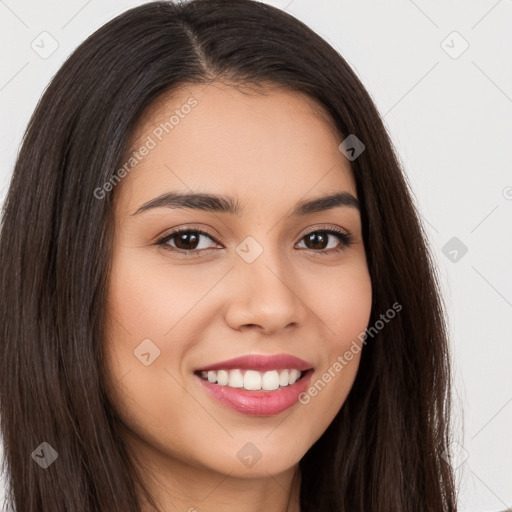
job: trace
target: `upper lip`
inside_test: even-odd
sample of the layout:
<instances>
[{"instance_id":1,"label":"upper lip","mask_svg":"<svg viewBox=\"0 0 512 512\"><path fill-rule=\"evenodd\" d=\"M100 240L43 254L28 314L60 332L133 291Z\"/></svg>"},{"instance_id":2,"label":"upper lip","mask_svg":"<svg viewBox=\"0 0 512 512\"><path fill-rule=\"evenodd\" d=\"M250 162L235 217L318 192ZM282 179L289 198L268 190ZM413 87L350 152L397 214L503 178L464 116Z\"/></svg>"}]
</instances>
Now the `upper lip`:
<instances>
[{"instance_id":1,"label":"upper lip","mask_svg":"<svg viewBox=\"0 0 512 512\"><path fill-rule=\"evenodd\" d=\"M197 369L196 372L203 371L226 369L251 369L263 371L278 369L297 369L303 371L312 369L312 364L302 359L292 355L286 354L264 355L251 354L211 364Z\"/></svg>"}]
</instances>

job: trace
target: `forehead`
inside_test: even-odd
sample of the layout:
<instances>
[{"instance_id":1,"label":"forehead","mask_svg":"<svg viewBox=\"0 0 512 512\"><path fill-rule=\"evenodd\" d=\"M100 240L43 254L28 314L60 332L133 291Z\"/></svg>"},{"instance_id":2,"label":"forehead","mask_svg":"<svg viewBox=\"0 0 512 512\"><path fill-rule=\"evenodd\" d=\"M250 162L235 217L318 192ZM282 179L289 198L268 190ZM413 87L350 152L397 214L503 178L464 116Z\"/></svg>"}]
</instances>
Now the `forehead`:
<instances>
[{"instance_id":1,"label":"forehead","mask_svg":"<svg viewBox=\"0 0 512 512\"><path fill-rule=\"evenodd\" d=\"M148 108L138 123L130 140L131 151L125 157L144 146L151 147L120 184L134 201L155 196L169 190L200 191L229 194L240 198L241 202L281 201L292 200L334 190L347 190L356 196L355 183L349 162L337 149L342 139L325 110L305 94L275 87L257 90L219 83L192 85L188 84L162 96Z\"/></svg>"}]
</instances>

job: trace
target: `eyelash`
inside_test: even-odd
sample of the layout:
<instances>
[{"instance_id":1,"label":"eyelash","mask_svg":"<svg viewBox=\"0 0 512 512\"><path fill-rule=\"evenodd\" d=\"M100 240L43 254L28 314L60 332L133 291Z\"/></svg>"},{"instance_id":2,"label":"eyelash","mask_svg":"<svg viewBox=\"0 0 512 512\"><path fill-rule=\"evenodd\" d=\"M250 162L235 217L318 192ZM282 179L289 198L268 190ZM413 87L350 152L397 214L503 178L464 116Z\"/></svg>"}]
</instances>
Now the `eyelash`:
<instances>
[{"instance_id":1,"label":"eyelash","mask_svg":"<svg viewBox=\"0 0 512 512\"><path fill-rule=\"evenodd\" d=\"M190 255L195 255L199 256L199 253L209 249L193 249L187 250L181 249L167 245L167 242L181 233L186 233L190 232L206 236L216 243L219 243L212 235L199 229L186 228L179 228L165 235L156 241L154 245L163 245L165 249L173 252ZM354 240L352 235L340 229L332 227L328 229L316 229L306 233L302 236L301 240L310 234L319 232L333 235L337 237L340 242L339 246L333 249L325 249L321 250L307 249L306 250L314 252L316 254L325 255L340 252L352 244Z\"/></svg>"}]
</instances>

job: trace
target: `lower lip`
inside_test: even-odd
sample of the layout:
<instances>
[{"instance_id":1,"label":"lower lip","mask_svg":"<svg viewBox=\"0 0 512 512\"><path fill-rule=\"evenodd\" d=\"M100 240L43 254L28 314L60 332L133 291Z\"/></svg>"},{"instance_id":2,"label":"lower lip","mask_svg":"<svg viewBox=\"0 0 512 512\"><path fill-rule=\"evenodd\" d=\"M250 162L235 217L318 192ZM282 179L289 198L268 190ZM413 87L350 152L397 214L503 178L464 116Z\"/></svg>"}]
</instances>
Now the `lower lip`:
<instances>
[{"instance_id":1,"label":"lower lip","mask_svg":"<svg viewBox=\"0 0 512 512\"><path fill-rule=\"evenodd\" d=\"M229 408L244 414L256 416L269 416L276 415L288 409L297 403L299 395L306 390L311 380L312 370L308 370L296 383L274 391L252 391L241 388L233 388L210 382L196 375L202 385L210 395Z\"/></svg>"}]
</instances>

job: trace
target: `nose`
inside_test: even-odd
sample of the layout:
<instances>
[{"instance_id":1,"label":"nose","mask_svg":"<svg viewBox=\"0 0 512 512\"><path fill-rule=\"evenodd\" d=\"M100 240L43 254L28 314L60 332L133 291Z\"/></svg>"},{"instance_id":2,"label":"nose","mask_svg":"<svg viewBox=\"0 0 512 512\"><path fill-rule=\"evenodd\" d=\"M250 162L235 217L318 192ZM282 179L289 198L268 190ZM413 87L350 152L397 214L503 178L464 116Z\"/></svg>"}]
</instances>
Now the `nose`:
<instances>
[{"instance_id":1,"label":"nose","mask_svg":"<svg viewBox=\"0 0 512 512\"><path fill-rule=\"evenodd\" d=\"M304 291L299 286L300 280L287 262L276 252L265 249L258 258L251 263L247 263L243 258L237 260L230 277L228 298L228 304L225 310L225 321L232 328L240 331L250 329L256 329L267 334L274 333L286 328L298 327L304 323L308 310L305 303Z\"/></svg>"}]
</instances>

